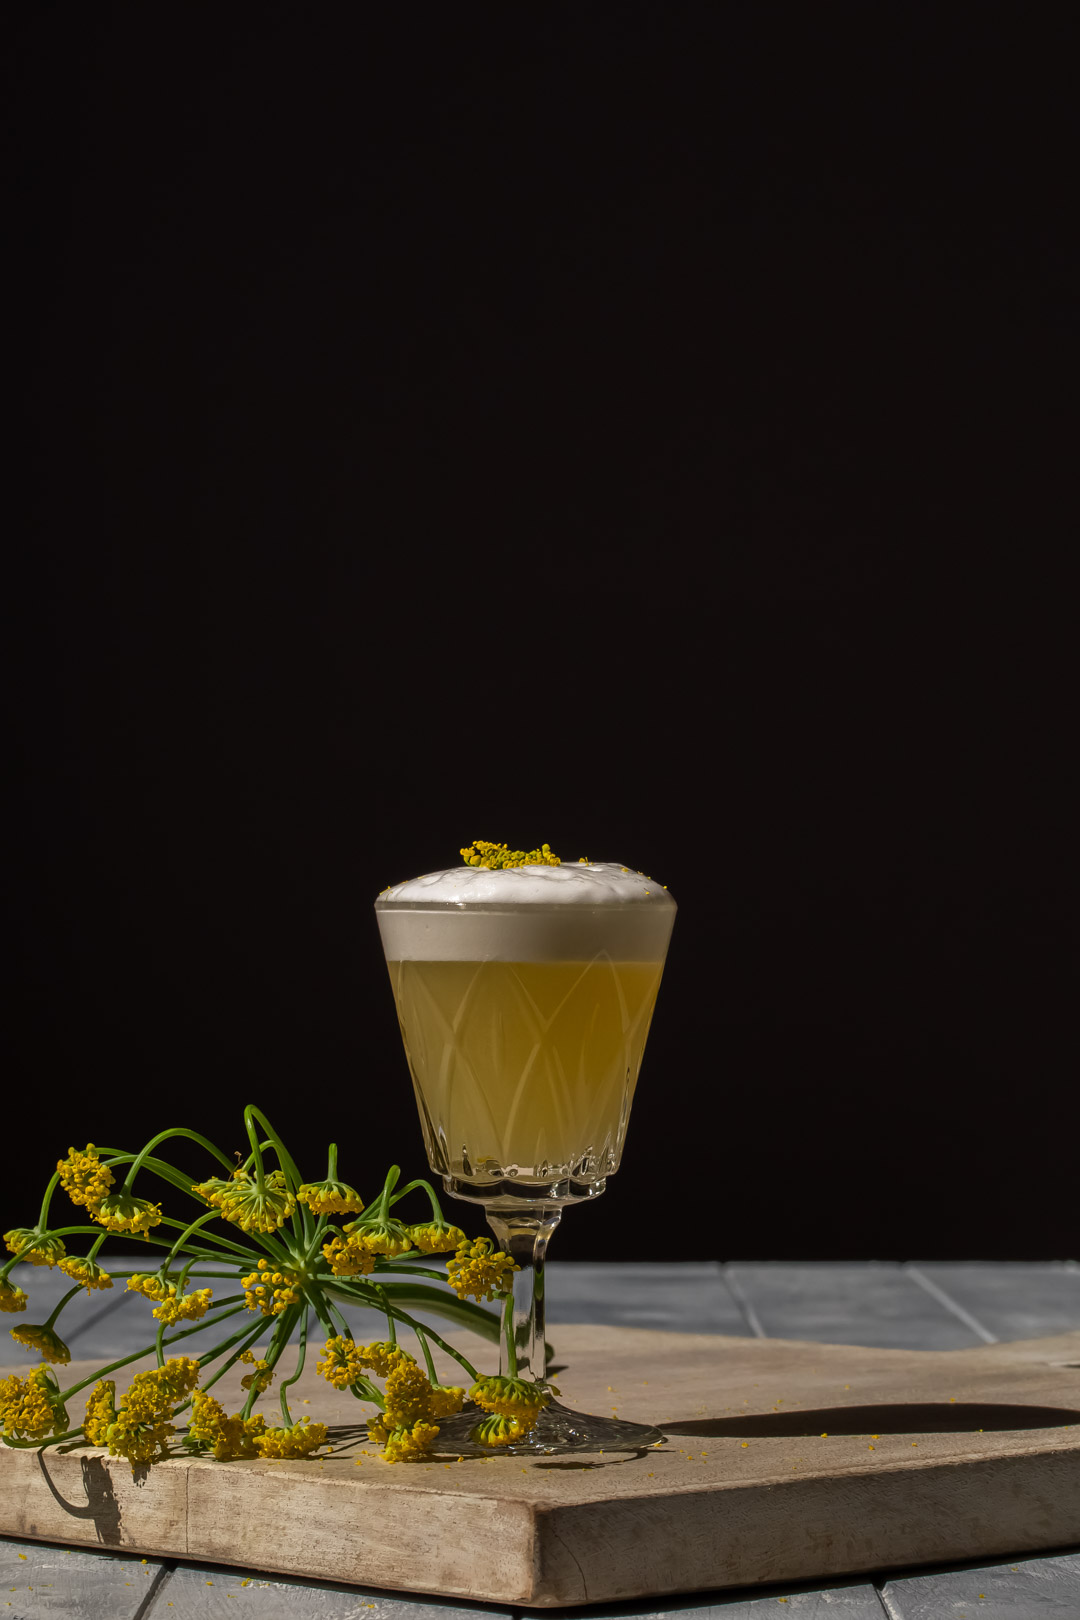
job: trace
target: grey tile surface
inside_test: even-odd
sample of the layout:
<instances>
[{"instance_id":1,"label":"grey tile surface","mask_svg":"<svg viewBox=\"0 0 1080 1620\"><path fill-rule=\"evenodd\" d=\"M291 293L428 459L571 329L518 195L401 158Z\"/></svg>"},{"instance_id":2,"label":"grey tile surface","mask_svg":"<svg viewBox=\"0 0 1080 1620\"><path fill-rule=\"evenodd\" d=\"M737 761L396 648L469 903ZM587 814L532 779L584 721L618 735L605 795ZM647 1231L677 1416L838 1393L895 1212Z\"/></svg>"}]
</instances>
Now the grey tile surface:
<instances>
[{"instance_id":1,"label":"grey tile surface","mask_svg":"<svg viewBox=\"0 0 1080 1620\"><path fill-rule=\"evenodd\" d=\"M1061 1262L913 1262L917 1269L985 1327L996 1339L1003 1342L1080 1329L1080 1272Z\"/></svg>"},{"instance_id":2,"label":"grey tile surface","mask_svg":"<svg viewBox=\"0 0 1080 1620\"><path fill-rule=\"evenodd\" d=\"M949 1571L935 1571L889 1580L882 1585L882 1598L889 1620L1045 1620L1080 1620L1080 1552L1046 1558L1024 1558L984 1567Z\"/></svg>"},{"instance_id":3,"label":"grey tile surface","mask_svg":"<svg viewBox=\"0 0 1080 1620\"><path fill-rule=\"evenodd\" d=\"M731 1262L725 1269L753 1311L766 1336L877 1347L947 1350L971 1347L984 1342L980 1336L905 1274L899 1263Z\"/></svg>"},{"instance_id":4,"label":"grey tile surface","mask_svg":"<svg viewBox=\"0 0 1080 1620\"><path fill-rule=\"evenodd\" d=\"M598 1620L618 1616L620 1620L705 1620L715 1614L726 1620L761 1620L765 1615L776 1616L795 1615L800 1620L885 1620L885 1613L875 1587L868 1582L838 1584L806 1591L787 1591L769 1589L768 1593L750 1596L744 1594L710 1594L708 1601L691 1599L675 1601L667 1608L649 1608L624 1605L617 1608L600 1606L583 1612Z\"/></svg>"},{"instance_id":5,"label":"grey tile surface","mask_svg":"<svg viewBox=\"0 0 1080 1620\"><path fill-rule=\"evenodd\" d=\"M90 1292L80 1289L64 1308L54 1328L76 1358L83 1356L100 1357L126 1353L125 1329L114 1324L130 1322L144 1313L130 1309L139 1302L127 1289L126 1280L117 1279L111 1288ZM3 1316L3 1327L9 1330L23 1324L43 1324L61 1299L74 1285L71 1279L56 1269L20 1265L13 1268L9 1278L26 1292L29 1301L24 1312ZM24 1359L28 1368L39 1360L37 1352L26 1350L0 1332L0 1364L16 1366ZM135 1269L136 1259L115 1262L124 1269ZM136 1258L146 1269L146 1256L140 1256ZM142 1303L148 1313L150 1305L144 1299ZM108 1263L99 1259L105 1270L109 1270Z\"/></svg>"},{"instance_id":6,"label":"grey tile surface","mask_svg":"<svg viewBox=\"0 0 1080 1620\"><path fill-rule=\"evenodd\" d=\"M153 1302L128 1288L127 1279L117 1276L111 1288L88 1293L82 1289L65 1307L55 1327L76 1359L100 1357L105 1362L152 1344L159 1324L152 1315ZM41 1323L72 1285L71 1279L54 1269L17 1266L10 1275L29 1294L26 1312L4 1317L4 1324L12 1328L20 1322ZM147 1250L136 1254L98 1258L106 1272L153 1271L160 1262L160 1250ZM183 1341L173 1353L197 1355L222 1335L212 1329ZM0 1363L14 1364L19 1354L18 1346L0 1348ZM209 1285L219 1290L223 1286L233 1291L230 1284L215 1280ZM37 1359L27 1354L28 1365ZM231 1319L239 1326L240 1318Z\"/></svg>"},{"instance_id":7,"label":"grey tile surface","mask_svg":"<svg viewBox=\"0 0 1080 1620\"><path fill-rule=\"evenodd\" d=\"M210 1565L178 1564L166 1577L141 1620L230 1620L247 1615L263 1620L470 1620L509 1620L509 1611L488 1607L473 1607L419 1597L414 1599L371 1589L297 1580Z\"/></svg>"},{"instance_id":8,"label":"grey tile surface","mask_svg":"<svg viewBox=\"0 0 1080 1620\"><path fill-rule=\"evenodd\" d=\"M16 1265L9 1275L12 1283L22 1288L28 1297L26 1310L3 1316L3 1327L12 1328L22 1323L43 1324L60 1300L74 1285L71 1279L54 1268ZM107 1313L114 1311L126 1290L126 1282L116 1282L111 1289L96 1290L89 1294L82 1288L64 1308L56 1329L74 1351L77 1336ZM6 1348L0 1348L0 1361L10 1360ZM89 1353L95 1353L100 1339L99 1335L93 1339L94 1349Z\"/></svg>"},{"instance_id":9,"label":"grey tile surface","mask_svg":"<svg viewBox=\"0 0 1080 1620\"><path fill-rule=\"evenodd\" d=\"M720 1263L599 1263L554 1261L547 1265L545 1304L547 1323L597 1323L662 1330L746 1336L750 1331L744 1315L725 1283Z\"/></svg>"},{"instance_id":10,"label":"grey tile surface","mask_svg":"<svg viewBox=\"0 0 1080 1620\"><path fill-rule=\"evenodd\" d=\"M921 1285L898 1263L676 1263L656 1266L555 1261L548 1268L549 1319L556 1333L559 1322L586 1321L687 1331L767 1335L855 1344L950 1350L999 1338L1029 1338L1080 1326L1080 1267L1075 1262L915 1264L933 1289ZM0 1538L0 1619L27 1620L66 1615L75 1620L211 1620L249 1610L263 1620L453 1620L456 1616L501 1616L503 1611L227 1569L141 1559ZM791 1613L810 1620L836 1615L855 1620L975 1620L1080 1620L1080 1549L1050 1558L1020 1558L975 1570L931 1570L873 1583L856 1579L827 1588L679 1597L663 1608L628 1604L582 1612L623 1617L722 1615L727 1620ZM147 1343L154 1328L149 1305L119 1282L114 1290L76 1297L60 1325L76 1356L106 1358ZM25 1320L41 1321L70 1283L46 1268L22 1267L20 1282L32 1295ZM375 1313L349 1312L357 1336L380 1336L381 1318ZM105 1263L119 1269L153 1269L151 1251ZM11 1365L21 1354L14 1345L0 1357ZM183 1344L197 1354L199 1335Z\"/></svg>"},{"instance_id":11,"label":"grey tile surface","mask_svg":"<svg viewBox=\"0 0 1080 1620\"><path fill-rule=\"evenodd\" d=\"M143 1606L166 1571L159 1561L114 1553L95 1553L0 1537L0 1616L16 1620L53 1620L59 1616L80 1620L142 1620Z\"/></svg>"}]
</instances>

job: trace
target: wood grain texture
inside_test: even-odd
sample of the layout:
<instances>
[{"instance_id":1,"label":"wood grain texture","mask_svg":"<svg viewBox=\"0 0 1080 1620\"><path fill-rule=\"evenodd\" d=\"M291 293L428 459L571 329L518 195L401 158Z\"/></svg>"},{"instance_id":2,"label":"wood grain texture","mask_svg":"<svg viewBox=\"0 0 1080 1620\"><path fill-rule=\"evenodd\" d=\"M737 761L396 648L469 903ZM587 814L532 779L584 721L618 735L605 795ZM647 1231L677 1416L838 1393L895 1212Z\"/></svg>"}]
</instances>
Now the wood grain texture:
<instances>
[{"instance_id":1,"label":"wood grain texture","mask_svg":"<svg viewBox=\"0 0 1080 1620\"><path fill-rule=\"evenodd\" d=\"M769 1583L806 1581L875 1570L1067 1546L1080 1540L1080 1368L1080 1334L1055 1338L1049 1359L1033 1349L1011 1360L1002 1346L941 1354L568 1325L559 1334L568 1367L559 1384L569 1406L659 1423L670 1438L665 1448L642 1455L525 1459L510 1457L387 1467L354 1431L361 1406L307 1372L293 1407L343 1427L331 1456L305 1463L231 1463L177 1457L135 1479L126 1463L89 1450L62 1455L6 1451L0 1456L0 1528L11 1534L140 1550L148 1555L195 1558L318 1578L512 1605L561 1606ZM239 1397L223 1380L227 1405Z\"/></svg>"}]
</instances>

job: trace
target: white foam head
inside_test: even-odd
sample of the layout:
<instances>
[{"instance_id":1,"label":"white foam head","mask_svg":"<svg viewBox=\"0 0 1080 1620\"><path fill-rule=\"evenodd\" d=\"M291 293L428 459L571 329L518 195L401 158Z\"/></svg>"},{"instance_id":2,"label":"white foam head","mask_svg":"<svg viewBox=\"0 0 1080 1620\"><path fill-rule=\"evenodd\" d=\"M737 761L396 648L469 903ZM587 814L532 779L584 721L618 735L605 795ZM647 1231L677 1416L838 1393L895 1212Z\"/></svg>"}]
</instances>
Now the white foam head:
<instances>
[{"instance_id":1,"label":"white foam head","mask_svg":"<svg viewBox=\"0 0 1080 1620\"><path fill-rule=\"evenodd\" d=\"M664 960L677 905L666 889L639 872L615 863L590 862L490 869L465 865L432 873L389 887L375 903L387 960L589 960L604 952L614 960Z\"/></svg>"}]
</instances>

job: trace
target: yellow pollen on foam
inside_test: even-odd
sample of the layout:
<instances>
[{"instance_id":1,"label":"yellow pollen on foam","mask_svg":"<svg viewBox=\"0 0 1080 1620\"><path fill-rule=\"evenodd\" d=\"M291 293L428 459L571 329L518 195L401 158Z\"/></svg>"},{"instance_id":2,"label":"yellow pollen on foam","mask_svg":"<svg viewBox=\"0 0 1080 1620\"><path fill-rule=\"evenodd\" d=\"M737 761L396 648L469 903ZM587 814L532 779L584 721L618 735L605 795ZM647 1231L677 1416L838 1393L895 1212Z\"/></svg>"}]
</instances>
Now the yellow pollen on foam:
<instances>
[{"instance_id":1,"label":"yellow pollen on foam","mask_svg":"<svg viewBox=\"0 0 1080 1620\"><path fill-rule=\"evenodd\" d=\"M460 853L466 865L494 870L533 865L545 865L556 866L561 864L560 858L552 853L547 843L532 851L510 850L506 844L497 844L477 839L472 845L461 848Z\"/></svg>"}]
</instances>

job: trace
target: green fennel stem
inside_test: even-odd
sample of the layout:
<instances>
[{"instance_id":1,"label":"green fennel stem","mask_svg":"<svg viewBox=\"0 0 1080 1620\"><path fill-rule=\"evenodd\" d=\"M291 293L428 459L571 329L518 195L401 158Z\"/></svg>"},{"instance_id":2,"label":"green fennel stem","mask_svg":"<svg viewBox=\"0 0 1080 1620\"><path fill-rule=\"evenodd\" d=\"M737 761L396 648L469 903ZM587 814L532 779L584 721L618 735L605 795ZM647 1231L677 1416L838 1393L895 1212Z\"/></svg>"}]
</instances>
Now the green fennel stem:
<instances>
[{"instance_id":1,"label":"green fennel stem","mask_svg":"<svg viewBox=\"0 0 1080 1620\"><path fill-rule=\"evenodd\" d=\"M101 1369L61 1393L61 1399L66 1403L68 1399L83 1389L123 1367L152 1353L154 1348L152 1344L144 1346ZM170 1345L221 1321L245 1307L241 1304L233 1307L211 1322L203 1321L170 1337L166 1342ZM206 1358L199 1358L201 1363Z\"/></svg>"},{"instance_id":2,"label":"green fennel stem","mask_svg":"<svg viewBox=\"0 0 1080 1620\"><path fill-rule=\"evenodd\" d=\"M282 1381L279 1387L279 1399L283 1423L291 1428L293 1422L285 1393L286 1389L298 1381L304 1369L306 1355L309 1318L311 1314L310 1310L305 1310L301 1320L297 1365L291 1377Z\"/></svg>"}]
</instances>

